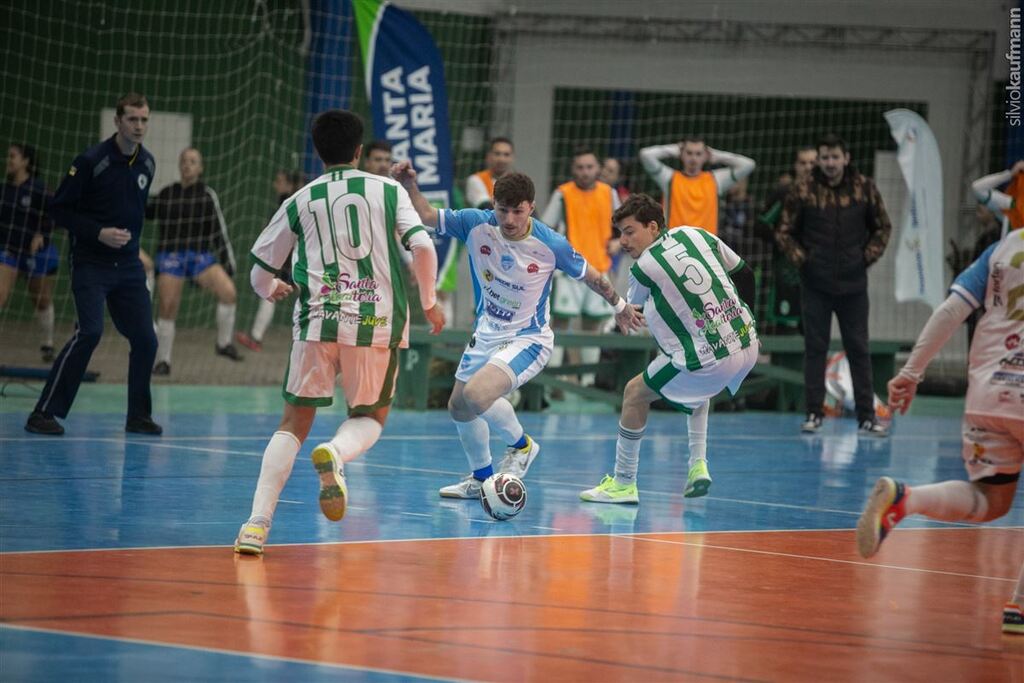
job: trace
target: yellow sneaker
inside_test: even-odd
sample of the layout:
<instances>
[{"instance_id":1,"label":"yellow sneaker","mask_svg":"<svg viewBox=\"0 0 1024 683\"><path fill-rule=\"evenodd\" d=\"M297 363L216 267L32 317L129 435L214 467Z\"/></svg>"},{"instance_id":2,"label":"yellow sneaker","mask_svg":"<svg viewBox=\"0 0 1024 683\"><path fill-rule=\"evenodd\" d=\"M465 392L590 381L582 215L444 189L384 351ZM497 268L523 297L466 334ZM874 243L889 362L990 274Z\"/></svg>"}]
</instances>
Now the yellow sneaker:
<instances>
[{"instance_id":1,"label":"yellow sneaker","mask_svg":"<svg viewBox=\"0 0 1024 683\"><path fill-rule=\"evenodd\" d=\"M598 486L580 493L580 498L585 501L603 503L638 504L639 500L637 484L635 482L626 485L620 484L611 476L606 474Z\"/></svg>"},{"instance_id":2,"label":"yellow sneaker","mask_svg":"<svg viewBox=\"0 0 1024 683\"><path fill-rule=\"evenodd\" d=\"M234 547L234 552L239 554L250 555L263 555L263 550L269 530L269 524L267 520L261 517L257 517L249 520L243 524L236 539Z\"/></svg>"},{"instance_id":3,"label":"yellow sneaker","mask_svg":"<svg viewBox=\"0 0 1024 683\"><path fill-rule=\"evenodd\" d=\"M708 471L706 460L700 459L695 462L694 465L689 468L687 480L683 495L687 498L694 498L706 495L712 482L711 478Z\"/></svg>"},{"instance_id":4,"label":"yellow sneaker","mask_svg":"<svg viewBox=\"0 0 1024 683\"><path fill-rule=\"evenodd\" d=\"M319 503L324 516L331 521L339 521L345 516L348 493L345 478L340 469L339 465L340 459L333 446L329 442L320 444L314 448L311 455L312 461L320 477Z\"/></svg>"}]
</instances>

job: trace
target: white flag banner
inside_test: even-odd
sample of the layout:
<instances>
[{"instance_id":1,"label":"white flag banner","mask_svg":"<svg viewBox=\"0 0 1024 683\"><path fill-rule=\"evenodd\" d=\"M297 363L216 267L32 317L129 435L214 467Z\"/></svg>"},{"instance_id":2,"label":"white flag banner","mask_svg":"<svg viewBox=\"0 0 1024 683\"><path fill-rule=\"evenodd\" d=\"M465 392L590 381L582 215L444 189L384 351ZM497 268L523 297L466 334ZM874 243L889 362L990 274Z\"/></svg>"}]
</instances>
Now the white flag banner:
<instances>
[{"instance_id":1,"label":"white flag banner","mask_svg":"<svg viewBox=\"0 0 1024 683\"><path fill-rule=\"evenodd\" d=\"M927 122L914 112L904 109L894 109L884 114L898 147L897 159L909 192L899 227L895 266L895 299L900 302L920 300L935 308L944 300L945 287L943 281L943 233L942 214L943 208L941 159L935 138Z\"/></svg>"}]
</instances>

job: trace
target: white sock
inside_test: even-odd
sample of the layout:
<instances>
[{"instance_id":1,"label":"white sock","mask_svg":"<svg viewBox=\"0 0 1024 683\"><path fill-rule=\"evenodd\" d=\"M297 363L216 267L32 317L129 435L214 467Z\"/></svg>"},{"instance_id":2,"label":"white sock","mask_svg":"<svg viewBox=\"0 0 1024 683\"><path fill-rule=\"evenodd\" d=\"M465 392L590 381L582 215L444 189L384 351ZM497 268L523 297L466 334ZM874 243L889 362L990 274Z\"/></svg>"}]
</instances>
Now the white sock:
<instances>
[{"instance_id":1,"label":"white sock","mask_svg":"<svg viewBox=\"0 0 1024 683\"><path fill-rule=\"evenodd\" d=\"M616 444L616 456L614 478L618 484L626 484L635 483L637 474L640 445L645 431L645 427L638 430L630 430L619 423L619 433Z\"/></svg>"},{"instance_id":2,"label":"white sock","mask_svg":"<svg viewBox=\"0 0 1024 683\"><path fill-rule=\"evenodd\" d=\"M979 489L964 481L948 481L939 483L910 487L905 509L908 514L921 514L933 519L943 521L980 521L988 512L988 501Z\"/></svg>"},{"instance_id":3,"label":"white sock","mask_svg":"<svg viewBox=\"0 0 1024 683\"><path fill-rule=\"evenodd\" d=\"M378 440L382 431L382 424L369 417L362 416L349 418L342 423L337 432L330 442L334 447L343 463L351 461L371 448Z\"/></svg>"},{"instance_id":4,"label":"white sock","mask_svg":"<svg viewBox=\"0 0 1024 683\"><path fill-rule=\"evenodd\" d=\"M156 331L158 342L158 346L156 358L157 362L165 362L170 364L175 333L175 321L173 320L158 318L156 327Z\"/></svg>"},{"instance_id":5,"label":"white sock","mask_svg":"<svg viewBox=\"0 0 1024 683\"><path fill-rule=\"evenodd\" d=\"M597 364L600 360L600 347L581 347L581 362L584 364ZM593 386L596 378L595 373L587 373L581 376L581 384L584 386Z\"/></svg>"},{"instance_id":6,"label":"white sock","mask_svg":"<svg viewBox=\"0 0 1024 683\"><path fill-rule=\"evenodd\" d=\"M515 444L522 438L524 431L512 405L505 397L499 397L480 417L484 419L492 430L498 433L507 445Z\"/></svg>"},{"instance_id":7,"label":"white sock","mask_svg":"<svg viewBox=\"0 0 1024 683\"><path fill-rule=\"evenodd\" d=\"M251 337L254 341L261 342L267 329L271 322L273 317L275 304L271 302L261 298L253 323L251 333Z\"/></svg>"},{"instance_id":8,"label":"white sock","mask_svg":"<svg viewBox=\"0 0 1024 683\"><path fill-rule=\"evenodd\" d=\"M40 326L42 334L42 346L52 347L54 334L54 307L52 301L45 309L36 311L36 318Z\"/></svg>"},{"instance_id":9,"label":"white sock","mask_svg":"<svg viewBox=\"0 0 1024 683\"><path fill-rule=\"evenodd\" d=\"M706 460L708 421L710 402L706 402L687 417L688 429L689 457L689 466L693 466L697 460Z\"/></svg>"},{"instance_id":10,"label":"white sock","mask_svg":"<svg viewBox=\"0 0 1024 683\"><path fill-rule=\"evenodd\" d=\"M564 347L557 345L555 345L552 350L548 365L550 367L560 367L563 363L565 351Z\"/></svg>"},{"instance_id":11,"label":"white sock","mask_svg":"<svg viewBox=\"0 0 1024 683\"><path fill-rule=\"evenodd\" d=\"M280 494L290 475L297 454L302 444L295 435L284 431L278 431L273 434L264 451L260 474L255 491L250 519L254 517L265 517L268 521L272 520Z\"/></svg>"},{"instance_id":12,"label":"white sock","mask_svg":"<svg viewBox=\"0 0 1024 683\"><path fill-rule=\"evenodd\" d=\"M217 336L217 346L222 348L231 344L234 332L236 309L236 304L230 304L218 303L216 310Z\"/></svg>"},{"instance_id":13,"label":"white sock","mask_svg":"<svg viewBox=\"0 0 1024 683\"><path fill-rule=\"evenodd\" d=\"M471 470L476 471L492 463L489 447L489 428L487 422L478 417L468 422L455 422L458 433L469 462Z\"/></svg>"}]
</instances>

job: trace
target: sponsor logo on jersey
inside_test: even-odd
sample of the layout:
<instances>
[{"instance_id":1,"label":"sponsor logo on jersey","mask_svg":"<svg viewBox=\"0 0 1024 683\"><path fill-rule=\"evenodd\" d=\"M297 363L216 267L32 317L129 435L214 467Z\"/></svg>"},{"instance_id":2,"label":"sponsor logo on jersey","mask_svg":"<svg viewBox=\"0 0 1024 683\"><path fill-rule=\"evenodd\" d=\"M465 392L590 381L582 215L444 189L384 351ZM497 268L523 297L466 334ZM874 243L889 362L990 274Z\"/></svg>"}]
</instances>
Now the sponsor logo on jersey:
<instances>
[{"instance_id":1,"label":"sponsor logo on jersey","mask_svg":"<svg viewBox=\"0 0 1024 683\"><path fill-rule=\"evenodd\" d=\"M515 260L511 255L507 254L502 254L500 261L500 265L503 271L507 271L511 270L515 264Z\"/></svg>"},{"instance_id":2,"label":"sponsor logo on jersey","mask_svg":"<svg viewBox=\"0 0 1024 683\"><path fill-rule=\"evenodd\" d=\"M353 326L360 325L381 328L386 328L389 324L389 316L362 315L337 311L330 311L322 309L311 310L309 318L314 319L319 319L335 321L341 324Z\"/></svg>"},{"instance_id":3,"label":"sponsor logo on jersey","mask_svg":"<svg viewBox=\"0 0 1024 683\"><path fill-rule=\"evenodd\" d=\"M349 273L340 273L336 281L330 274L325 274L320 292L321 301L336 305L343 302L372 303L382 302L383 298L378 292L380 285L374 278L368 276L357 280L352 280Z\"/></svg>"},{"instance_id":4,"label":"sponsor logo on jersey","mask_svg":"<svg viewBox=\"0 0 1024 683\"><path fill-rule=\"evenodd\" d=\"M20 203L24 208L28 208L31 204L31 196L27 194L20 199Z\"/></svg>"},{"instance_id":5,"label":"sponsor logo on jersey","mask_svg":"<svg viewBox=\"0 0 1024 683\"><path fill-rule=\"evenodd\" d=\"M721 327L741 316L742 310L736 299L730 297L723 300L720 304L706 303L702 309L695 308L691 309L691 314L699 331L703 335L713 334Z\"/></svg>"},{"instance_id":6,"label":"sponsor logo on jersey","mask_svg":"<svg viewBox=\"0 0 1024 683\"><path fill-rule=\"evenodd\" d=\"M484 269L483 274L484 280L489 283L494 280L494 275L490 269Z\"/></svg>"},{"instance_id":7,"label":"sponsor logo on jersey","mask_svg":"<svg viewBox=\"0 0 1024 683\"><path fill-rule=\"evenodd\" d=\"M502 295L490 287L485 287L484 291L486 295L502 306L515 310L519 310L522 305L522 301L511 299Z\"/></svg>"},{"instance_id":8,"label":"sponsor logo on jersey","mask_svg":"<svg viewBox=\"0 0 1024 683\"><path fill-rule=\"evenodd\" d=\"M489 301L485 301L485 306L487 313L492 316L506 322L510 322L513 316L512 312L501 308Z\"/></svg>"},{"instance_id":9,"label":"sponsor logo on jersey","mask_svg":"<svg viewBox=\"0 0 1024 683\"><path fill-rule=\"evenodd\" d=\"M482 245L479 250L481 254L485 255L489 255L493 252L492 251L490 246L486 244Z\"/></svg>"},{"instance_id":10,"label":"sponsor logo on jersey","mask_svg":"<svg viewBox=\"0 0 1024 683\"><path fill-rule=\"evenodd\" d=\"M1024 371L1024 353L1016 353L1011 356L1005 357L1000 360L1000 366L1012 370Z\"/></svg>"},{"instance_id":11,"label":"sponsor logo on jersey","mask_svg":"<svg viewBox=\"0 0 1024 683\"><path fill-rule=\"evenodd\" d=\"M533 274L537 273L539 271L539 267L538 264L534 263L530 263L527 268L527 272Z\"/></svg>"},{"instance_id":12,"label":"sponsor logo on jersey","mask_svg":"<svg viewBox=\"0 0 1024 683\"><path fill-rule=\"evenodd\" d=\"M1006 337L1004 341L1005 348L1008 350L1013 350L1017 348L1020 344L1021 339L1019 335L1014 333Z\"/></svg>"},{"instance_id":13,"label":"sponsor logo on jersey","mask_svg":"<svg viewBox=\"0 0 1024 683\"><path fill-rule=\"evenodd\" d=\"M998 397L998 403L1014 403L1014 395L1012 391L1008 390L1004 390L999 392Z\"/></svg>"},{"instance_id":14,"label":"sponsor logo on jersey","mask_svg":"<svg viewBox=\"0 0 1024 683\"><path fill-rule=\"evenodd\" d=\"M77 173L77 168L73 165L69 168L68 175L71 176L75 176Z\"/></svg>"}]
</instances>

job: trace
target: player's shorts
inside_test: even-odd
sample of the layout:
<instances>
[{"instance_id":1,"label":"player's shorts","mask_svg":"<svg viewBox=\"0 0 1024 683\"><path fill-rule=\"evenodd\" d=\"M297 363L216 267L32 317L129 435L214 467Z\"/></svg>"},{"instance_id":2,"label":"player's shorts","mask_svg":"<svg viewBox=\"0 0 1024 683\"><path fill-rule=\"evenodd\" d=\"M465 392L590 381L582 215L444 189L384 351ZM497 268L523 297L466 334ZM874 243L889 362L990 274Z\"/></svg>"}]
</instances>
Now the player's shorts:
<instances>
[{"instance_id":1,"label":"player's shorts","mask_svg":"<svg viewBox=\"0 0 1024 683\"><path fill-rule=\"evenodd\" d=\"M367 415L382 407L390 405L394 395L398 368L398 350L378 347L362 347L340 344L335 342L293 341L289 361L284 380L283 393L285 400L292 405L321 407L332 405L335 387L340 375L340 384L344 393L349 415Z\"/></svg>"},{"instance_id":2,"label":"player's shorts","mask_svg":"<svg viewBox=\"0 0 1024 683\"><path fill-rule=\"evenodd\" d=\"M559 274L556 278L552 306L553 314L568 317L576 317L581 315L593 318L603 318L614 314L613 308L600 295L589 288L582 280L578 280Z\"/></svg>"},{"instance_id":3,"label":"player's shorts","mask_svg":"<svg viewBox=\"0 0 1024 683\"><path fill-rule=\"evenodd\" d=\"M651 362L643 374L644 383L674 407L688 414L725 389L729 390L730 394L735 395L743 381L757 362L758 354L758 345L754 344L738 352L718 361L714 365L693 371L677 367L669 356L659 352L658 356Z\"/></svg>"},{"instance_id":4,"label":"player's shorts","mask_svg":"<svg viewBox=\"0 0 1024 683\"><path fill-rule=\"evenodd\" d=\"M456 380L466 382L484 365L491 363L505 371L512 383L512 389L522 386L539 373L546 365L550 357L552 348L552 334L547 334L523 336L489 341L479 340L474 336L466 347L455 376Z\"/></svg>"},{"instance_id":5,"label":"player's shorts","mask_svg":"<svg viewBox=\"0 0 1024 683\"><path fill-rule=\"evenodd\" d=\"M169 252L162 251L156 253L156 269L158 273L184 278L194 278L210 267L217 263L217 257L211 252L200 252L192 250L181 250Z\"/></svg>"},{"instance_id":6,"label":"player's shorts","mask_svg":"<svg viewBox=\"0 0 1024 683\"><path fill-rule=\"evenodd\" d=\"M0 252L0 263L15 269L29 278L35 278L53 275L59 268L59 254L53 243L44 248L38 251L33 255L16 253L4 250Z\"/></svg>"},{"instance_id":7,"label":"player's shorts","mask_svg":"<svg viewBox=\"0 0 1024 683\"><path fill-rule=\"evenodd\" d=\"M965 414L962 424L962 455L965 467L971 481L975 481L1000 474L1011 475L1020 473L1024 462L1024 419L1016 419L1000 416L986 416L974 414Z\"/></svg>"}]
</instances>

